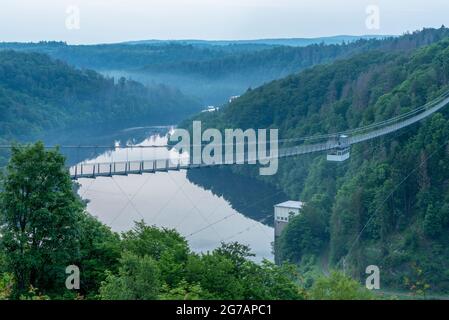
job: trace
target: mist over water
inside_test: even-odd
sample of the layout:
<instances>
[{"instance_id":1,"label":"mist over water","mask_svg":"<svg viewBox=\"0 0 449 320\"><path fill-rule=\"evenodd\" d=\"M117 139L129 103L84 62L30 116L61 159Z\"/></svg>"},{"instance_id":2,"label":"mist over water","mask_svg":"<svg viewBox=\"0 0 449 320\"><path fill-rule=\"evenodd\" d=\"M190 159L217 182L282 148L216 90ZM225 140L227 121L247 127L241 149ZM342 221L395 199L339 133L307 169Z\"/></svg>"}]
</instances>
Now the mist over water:
<instances>
[{"instance_id":1,"label":"mist over water","mask_svg":"<svg viewBox=\"0 0 449 320\"><path fill-rule=\"evenodd\" d=\"M182 93L198 100L203 106L214 105L221 105L228 102L230 97L240 95L250 88L254 88L282 75L273 75L268 72L258 74L254 71L250 73L229 75L225 77L203 77L198 75L190 74L161 73L142 71L100 70L103 75L117 79L121 77L140 82L150 87L163 84L169 87L179 89Z\"/></svg>"}]
</instances>

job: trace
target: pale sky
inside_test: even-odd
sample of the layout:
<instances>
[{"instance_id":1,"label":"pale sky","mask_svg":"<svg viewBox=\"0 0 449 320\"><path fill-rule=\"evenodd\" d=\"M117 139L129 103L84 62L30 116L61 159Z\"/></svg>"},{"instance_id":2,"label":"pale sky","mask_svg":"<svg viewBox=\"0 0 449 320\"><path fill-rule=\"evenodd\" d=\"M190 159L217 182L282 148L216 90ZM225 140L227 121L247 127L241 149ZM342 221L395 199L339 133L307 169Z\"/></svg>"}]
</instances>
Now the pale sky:
<instances>
[{"instance_id":1,"label":"pale sky","mask_svg":"<svg viewBox=\"0 0 449 320\"><path fill-rule=\"evenodd\" d=\"M148 39L250 39L329 36L333 35L398 34L427 27L439 27L443 24L449 27L449 0L249 0L0 0L0 41L21 41L60 40L76 44L106 43ZM374 5L379 9L378 29L372 22L367 28L368 9ZM79 9L79 30L72 14L77 12L71 6Z\"/></svg>"}]
</instances>

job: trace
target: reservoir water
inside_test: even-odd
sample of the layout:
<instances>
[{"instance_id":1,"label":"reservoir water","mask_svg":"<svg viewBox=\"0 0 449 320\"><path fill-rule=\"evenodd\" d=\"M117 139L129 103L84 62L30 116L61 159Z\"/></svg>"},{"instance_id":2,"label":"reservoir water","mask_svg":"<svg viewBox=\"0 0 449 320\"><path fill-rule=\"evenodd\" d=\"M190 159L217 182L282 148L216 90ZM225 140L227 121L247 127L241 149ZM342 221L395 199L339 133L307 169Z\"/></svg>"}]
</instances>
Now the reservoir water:
<instances>
[{"instance_id":1,"label":"reservoir water","mask_svg":"<svg viewBox=\"0 0 449 320\"><path fill-rule=\"evenodd\" d=\"M272 248L273 234L272 222L273 218L273 204L286 200L283 193L254 179L237 176L228 170L213 169L196 169L188 171L174 171L112 177L102 177L95 179L79 179L79 195L87 202L88 211L117 232L130 230L134 226L134 222L143 220L147 224L170 229L174 228L187 239L192 249L197 252L211 251L223 242L238 242L250 246L258 261L265 259L273 260ZM139 146L158 145L166 145L168 128L162 127L149 127L145 128L134 128L105 133L71 134L65 140L61 134L46 143L67 145L76 137L79 144L86 145L131 145L137 148L102 149L101 147L88 149L64 150L71 164L83 162L104 162L130 160L148 160L179 156L175 151L164 148L139 148Z\"/></svg>"}]
</instances>

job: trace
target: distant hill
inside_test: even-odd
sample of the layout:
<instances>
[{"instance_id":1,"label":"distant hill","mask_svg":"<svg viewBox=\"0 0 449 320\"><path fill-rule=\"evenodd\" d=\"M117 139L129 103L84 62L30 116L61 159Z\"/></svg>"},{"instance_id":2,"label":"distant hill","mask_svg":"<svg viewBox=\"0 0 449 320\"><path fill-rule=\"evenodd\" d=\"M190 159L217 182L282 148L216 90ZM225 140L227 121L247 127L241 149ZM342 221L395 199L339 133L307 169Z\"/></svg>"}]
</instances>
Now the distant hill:
<instances>
[{"instance_id":1,"label":"distant hill","mask_svg":"<svg viewBox=\"0 0 449 320\"><path fill-rule=\"evenodd\" d=\"M158 65L176 62L189 61L208 61L245 52L255 52L274 47L265 45L251 45L247 44L223 46L204 46L188 44L180 42L157 42L145 43L137 45L123 44L73 45L69 45L64 42L44 41L35 43L0 43L0 50L11 50L43 53L66 62L73 66L81 68L91 68L99 71L104 70L135 70L150 65Z\"/></svg>"},{"instance_id":2,"label":"distant hill","mask_svg":"<svg viewBox=\"0 0 449 320\"><path fill-rule=\"evenodd\" d=\"M337 35L339 36L334 36L311 38L284 38L244 40L187 40L146 40L123 42L127 44L139 45L144 44L162 44L173 43L189 45L212 46L246 45L255 45L278 46L285 46L302 47L314 44L339 44L353 42L362 39L381 39L393 36L389 35L363 35L359 36L347 35Z\"/></svg>"},{"instance_id":3,"label":"distant hill","mask_svg":"<svg viewBox=\"0 0 449 320\"><path fill-rule=\"evenodd\" d=\"M212 41L190 40L169 41L153 40L114 44L84 45L68 45L62 42L16 43L0 43L0 50L9 50L45 53L78 68L86 68L95 70L109 76L130 78L149 85L157 83L180 89L183 93L197 97L204 106L224 103L232 96L239 95L247 89L301 70L312 65L330 61L360 46L353 41L361 38L367 40L378 36L339 36L313 39L278 39L235 41Z\"/></svg>"},{"instance_id":4,"label":"distant hill","mask_svg":"<svg viewBox=\"0 0 449 320\"><path fill-rule=\"evenodd\" d=\"M283 46L301 47L316 44L341 44L345 42L349 43L362 39L376 39L384 36L338 36L308 39L277 39L255 40L223 41L189 40L148 40L111 44L85 45L69 45L64 42L46 41L34 43L26 43L6 42L0 43L0 50L7 50L26 51L44 53L67 62L74 66L99 70L133 70L147 66L189 62L213 61L246 53L255 53L265 50Z\"/></svg>"},{"instance_id":5,"label":"distant hill","mask_svg":"<svg viewBox=\"0 0 449 320\"><path fill-rule=\"evenodd\" d=\"M106 78L92 70L78 70L60 61L54 60L44 54L9 51L0 51L0 138L4 141L50 129L84 125L98 125L109 122L123 124L127 122L149 124L172 124L200 110L198 102L186 97L178 91L160 85L149 88L139 83L122 79L115 81L111 78Z\"/></svg>"},{"instance_id":6,"label":"distant hill","mask_svg":"<svg viewBox=\"0 0 449 320\"><path fill-rule=\"evenodd\" d=\"M302 47L284 46L279 46L259 51L240 52L226 55L214 59L180 60L175 59L168 63L149 63L141 72L175 73L195 75L213 79L228 77L234 79L245 78L259 84L284 77L290 74L296 73L308 67L318 64L327 63L339 58L345 58L355 54L375 49L386 51L403 51L412 50L421 46L430 44L443 38L449 34L448 29L442 28L440 29L428 29L399 37L386 37L379 39L374 36L365 38L350 37L353 41L337 44L327 44L323 42L319 42ZM327 38L330 39L345 39L345 36ZM279 41L289 41L287 38ZM301 39L291 39L295 41Z\"/></svg>"},{"instance_id":7,"label":"distant hill","mask_svg":"<svg viewBox=\"0 0 449 320\"><path fill-rule=\"evenodd\" d=\"M329 63L338 59L347 58L359 53L377 49L383 51L409 51L442 39L449 33L445 27L440 29L425 29L420 32L382 39L362 39L342 44L314 44L303 47L281 46L276 46L262 50L230 53L213 59L172 60L168 63L151 63L139 70L135 70L129 75L141 81L148 79L155 81L160 79L177 87L186 92L190 92L212 104L226 102L230 96L240 95L249 88L254 88L274 80L282 78L318 64Z\"/></svg>"}]
</instances>

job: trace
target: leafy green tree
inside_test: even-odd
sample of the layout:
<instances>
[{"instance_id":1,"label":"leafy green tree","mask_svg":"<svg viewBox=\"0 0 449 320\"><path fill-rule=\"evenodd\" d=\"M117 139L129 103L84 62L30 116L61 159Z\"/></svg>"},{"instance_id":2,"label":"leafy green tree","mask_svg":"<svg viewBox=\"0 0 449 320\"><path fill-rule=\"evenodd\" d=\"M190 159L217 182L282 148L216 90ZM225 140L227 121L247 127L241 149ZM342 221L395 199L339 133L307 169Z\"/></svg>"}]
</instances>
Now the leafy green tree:
<instances>
[{"instance_id":1,"label":"leafy green tree","mask_svg":"<svg viewBox=\"0 0 449 320\"><path fill-rule=\"evenodd\" d=\"M10 298L12 293L13 285L14 287L13 275L8 273L4 273L0 274L0 300L6 300Z\"/></svg>"},{"instance_id":2,"label":"leafy green tree","mask_svg":"<svg viewBox=\"0 0 449 320\"><path fill-rule=\"evenodd\" d=\"M191 283L197 283L210 295L206 298L213 299L243 299L243 284L239 280L238 275L235 274L235 265L232 260L222 255L209 253L200 255L194 254L191 255L186 266L186 280Z\"/></svg>"},{"instance_id":3,"label":"leafy green tree","mask_svg":"<svg viewBox=\"0 0 449 320\"><path fill-rule=\"evenodd\" d=\"M251 251L250 247L237 242L227 243L222 242L220 247L214 250L214 253L228 258L233 262L236 267L236 272L239 272L240 268L248 261L248 259L256 256Z\"/></svg>"},{"instance_id":4,"label":"leafy green tree","mask_svg":"<svg viewBox=\"0 0 449 320\"><path fill-rule=\"evenodd\" d=\"M1 229L1 244L5 251L6 269L14 274L15 284L14 295L26 294L30 287L52 293L59 292L65 289L65 268L77 260L79 256L79 231L78 222L83 211L83 205L73 193L71 181L64 164L64 157L56 150L47 152L41 142L30 146L13 146L12 151L12 156L7 168L6 174L2 181L2 190L0 207Z\"/></svg>"},{"instance_id":5,"label":"leafy green tree","mask_svg":"<svg viewBox=\"0 0 449 320\"><path fill-rule=\"evenodd\" d=\"M116 275L111 272L107 272L106 280L102 284L100 290L100 297L104 300L152 300L157 299L161 289L160 274L156 261L151 257L146 255L142 257L129 252L124 252L120 260L120 267Z\"/></svg>"},{"instance_id":6,"label":"leafy green tree","mask_svg":"<svg viewBox=\"0 0 449 320\"><path fill-rule=\"evenodd\" d=\"M164 300L198 300L203 299L207 296L201 286L197 284L189 284L187 281L183 280L174 288L170 288L168 285L164 284L161 289L161 293L160 294L159 299Z\"/></svg>"},{"instance_id":7,"label":"leafy green tree","mask_svg":"<svg viewBox=\"0 0 449 320\"><path fill-rule=\"evenodd\" d=\"M449 204L446 203L442 206L436 209L434 204L430 204L427 208L424 219L423 224L424 231L428 237L433 238L437 238L443 234L447 227L449 223Z\"/></svg>"},{"instance_id":8,"label":"leafy green tree","mask_svg":"<svg viewBox=\"0 0 449 320\"><path fill-rule=\"evenodd\" d=\"M186 240L175 231L147 226L142 222L137 222L133 230L123 233L121 245L123 252L119 262L118 271L108 271L106 278L102 283L99 296L103 299L251 299L301 299L305 296L303 290L297 283L298 279L296 268L290 265L277 266L267 261L258 264L250 260L253 256L249 247L236 243L224 243L212 252L198 254L190 252Z\"/></svg>"},{"instance_id":9,"label":"leafy green tree","mask_svg":"<svg viewBox=\"0 0 449 320\"><path fill-rule=\"evenodd\" d=\"M242 278L243 278L244 294L245 299L258 300L302 300L306 298L306 291L303 286L300 276L295 265L285 264L278 266L271 262L264 259L260 265L249 261L246 266L246 272L243 273Z\"/></svg>"},{"instance_id":10,"label":"leafy green tree","mask_svg":"<svg viewBox=\"0 0 449 320\"><path fill-rule=\"evenodd\" d=\"M424 270L415 263L413 263L411 267L411 273L410 277L404 277L404 282L405 286L409 289L413 296L421 296L424 298L426 298L427 293L431 287L427 282L424 274Z\"/></svg>"},{"instance_id":11,"label":"leafy green tree","mask_svg":"<svg viewBox=\"0 0 449 320\"><path fill-rule=\"evenodd\" d=\"M81 217L79 226L80 230L79 240L80 242L80 254L78 259L75 263L80 269L81 278L80 279L80 289L79 294L89 298L94 298L98 294L101 283L106 279L106 275L105 271L116 272L118 268L121 254L121 245L119 235L113 232L109 228L87 213Z\"/></svg>"},{"instance_id":12,"label":"leafy green tree","mask_svg":"<svg viewBox=\"0 0 449 320\"><path fill-rule=\"evenodd\" d=\"M318 300L371 300L375 298L373 294L363 287L356 281L340 272L334 271L328 276L322 276L316 279L309 293L311 299Z\"/></svg>"},{"instance_id":13,"label":"leafy green tree","mask_svg":"<svg viewBox=\"0 0 449 320\"><path fill-rule=\"evenodd\" d=\"M184 272L190 250L186 240L174 230L164 229L159 229L155 227L145 225L145 222L137 222L133 230L126 232L122 235L122 246L123 250L131 252L141 257L148 256L154 259L158 265L160 272L161 279L170 286L175 286L184 278Z\"/></svg>"},{"instance_id":14,"label":"leafy green tree","mask_svg":"<svg viewBox=\"0 0 449 320\"><path fill-rule=\"evenodd\" d=\"M244 299L259 300L290 299L288 300L301 299L304 297L301 287L297 284L298 278L295 267L287 265L279 267L267 261L258 264L248 259L252 255L248 247L237 243L223 244L211 253L199 255L191 255L187 265L186 277L187 281L200 284L201 288L210 294L208 298L219 299Z\"/></svg>"},{"instance_id":15,"label":"leafy green tree","mask_svg":"<svg viewBox=\"0 0 449 320\"><path fill-rule=\"evenodd\" d=\"M296 263L301 262L302 257L311 254L318 255L329 240L328 223L330 212L327 211L328 209L322 207L319 202L310 202L302 209L301 214L293 218L289 223L276 244L277 253L282 261L288 261Z\"/></svg>"}]
</instances>

